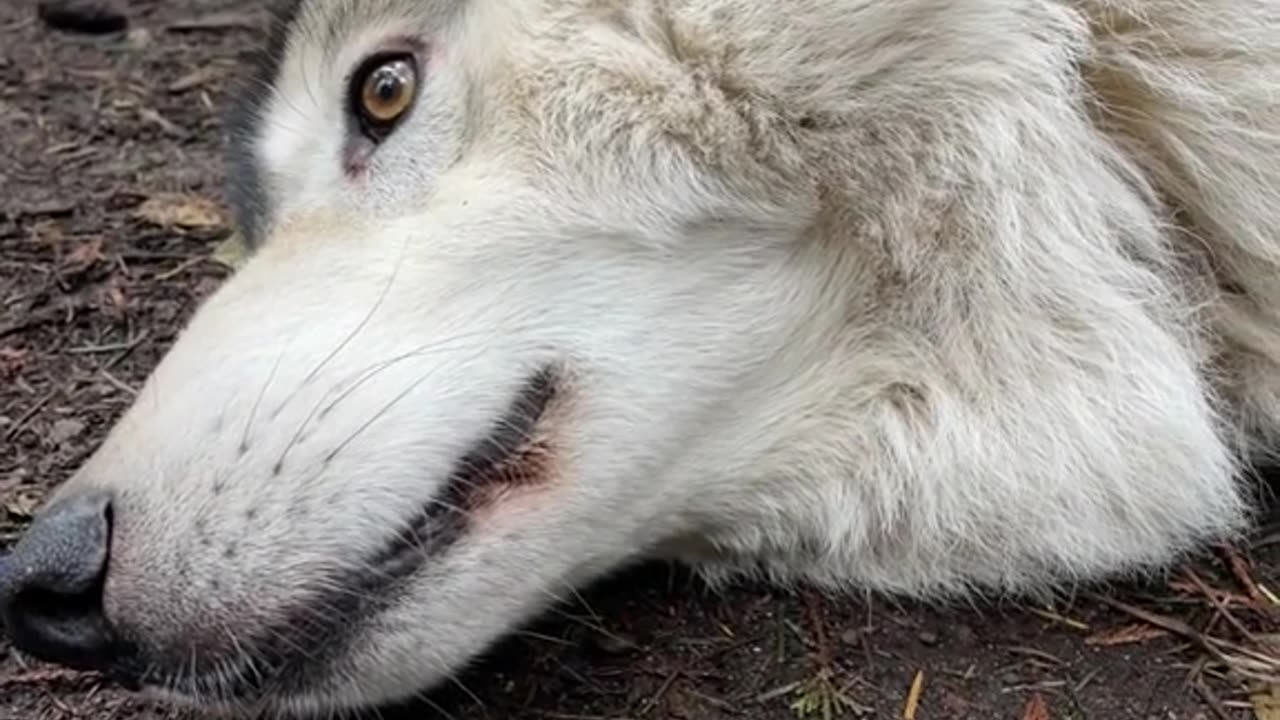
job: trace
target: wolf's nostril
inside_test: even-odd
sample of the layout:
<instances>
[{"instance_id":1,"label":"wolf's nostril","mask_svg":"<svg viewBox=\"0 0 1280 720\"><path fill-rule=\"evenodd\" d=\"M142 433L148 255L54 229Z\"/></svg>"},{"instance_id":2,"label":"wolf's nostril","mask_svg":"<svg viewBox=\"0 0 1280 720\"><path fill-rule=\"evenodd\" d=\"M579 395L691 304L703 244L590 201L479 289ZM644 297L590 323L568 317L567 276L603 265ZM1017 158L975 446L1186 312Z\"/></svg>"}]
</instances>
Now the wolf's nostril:
<instances>
[{"instance_id":1,"label":"wolf's nostril","mask_svg":"<svg viewBox=\"0 0 1280 720\"><path fill-rule=\"evenodd\" d=\"M111 496L106 492L92 491L62 499L40 513L0 568L0 613L16 647L41 659L83 669L106 669L117 659L118 645L103 612L103 589L109 552L112 518Z\"/></svg>"}]
</instances>

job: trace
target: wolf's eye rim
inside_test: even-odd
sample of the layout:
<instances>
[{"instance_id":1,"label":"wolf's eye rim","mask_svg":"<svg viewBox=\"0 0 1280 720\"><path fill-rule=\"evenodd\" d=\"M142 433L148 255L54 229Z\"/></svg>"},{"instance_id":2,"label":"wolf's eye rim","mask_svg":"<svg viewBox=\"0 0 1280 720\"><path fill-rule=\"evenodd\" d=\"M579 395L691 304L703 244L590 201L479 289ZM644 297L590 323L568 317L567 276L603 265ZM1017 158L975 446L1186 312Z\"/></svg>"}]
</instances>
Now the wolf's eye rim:
<instances>
[{"instance_id":1,"label":"wolf's eye rim","mask_svg":"<svg viewBox=\"0 0 1280 720\"><path fill-rule=\"evenodd\" d=\"M387 53L372 56L363 63L352 76L350 85L351 109L356 118L363 133L375 142L383 140L407 114L416 100L418 88L418 67L413 55L409 53Z\"/></svg>"}]
</instances>

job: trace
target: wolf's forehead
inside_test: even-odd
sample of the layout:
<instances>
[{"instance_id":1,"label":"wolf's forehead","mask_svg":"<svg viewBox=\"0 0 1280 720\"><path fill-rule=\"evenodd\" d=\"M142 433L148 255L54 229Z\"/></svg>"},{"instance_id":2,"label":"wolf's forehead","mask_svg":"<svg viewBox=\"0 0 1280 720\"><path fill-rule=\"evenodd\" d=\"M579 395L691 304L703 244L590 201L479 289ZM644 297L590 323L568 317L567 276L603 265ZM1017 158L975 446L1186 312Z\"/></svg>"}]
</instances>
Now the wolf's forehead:
<instances>
[{"instance_id":1,"label":"wolf's forehead","mask_svg":"<svg viewBox=\"0 0 1280 720\"><path fill-rule=\"evenodd\" d=\"M231 134L229 193L249 244L260 244L266 227L288 203L310 208L325 204L324 189L341 196L340 177L330 186L308 166L289 164L296 158L312 158L340 131L336 85L383 36L426 34L434 52L443 48L448 63L432 111L456 106L461 147L484 146L489 155L516 158L557 179L540 187L580 185L589 198L600 188L644 184L629 195L639 204L688 206L689 193L673 186L680 178L692 183L733 177L735 192L772 197L775 187L793 185L805 157L798 153L796 123L821 113L810 107L819 88L826 104L859 81L842 38L860 26L847 10L791 24L765 12L765 0L680 0L656 3L641 0L303 0L282 5L260 61L253 91L245 95ZM379 183L414 183L422 176L407 172L403 178L380 176ZM299 185L316 190L303 199ZM752 22L760 15L765 31ZM299 195L272 198L272 192Z\"/></svg>"},{"instance_id":2,"label":"wolf's forehead","mask_svg":"<svg viewBox=\"0 0 1280 720\"><path fill-rule=\"evenodd\" d=\"M464 0L292 0L283 7L279 16L291 43L306 43L330 58L356 33L371 25L400 22L412 26L438 27L465 7Z\"/></svg>"}]
</instances>

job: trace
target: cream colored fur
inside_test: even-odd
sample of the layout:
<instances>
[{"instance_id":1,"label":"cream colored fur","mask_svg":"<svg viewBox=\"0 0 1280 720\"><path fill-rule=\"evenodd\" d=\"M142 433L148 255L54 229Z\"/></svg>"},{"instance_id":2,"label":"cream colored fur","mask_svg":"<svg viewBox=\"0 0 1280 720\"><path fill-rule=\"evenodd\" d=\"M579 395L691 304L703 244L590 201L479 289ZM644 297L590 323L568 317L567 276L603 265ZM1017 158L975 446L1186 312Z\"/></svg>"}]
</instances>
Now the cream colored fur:
<instances>
[{"instance_id":1,"label":"cream colored fur","mask_svg":"<svg viewBox=\"0 0 1280 720\"><path fill-rule=\"evenodd\" d=\"M75 481L120 489L106 611L162 648L185 647L214 625L246 639L305 597L321 569L359 562L438 490L451 463L501 413L521 379L543 361L568 367L570 403L557 419L558 470L542 489L501 501L453 551L428 565L393 609L360 627L358 643L307 692L264 699L282 709L348 707L409 695L458 670L496 638L578 586L646 553L674 552L719 579L750 571L852 591L870 589L937 597L972 591L1020 592L1160 567L1187 551L1240 530L1249 517L1242 470L1277 448L1280 423L1280 1L1257 0L610 0L434 2L314 0L305 5L257 140L276 214L262 249L201 310L120 425ZM421 36L430 48L418 107L355 181L340 171L346 73L390 34ZM334 389L389 358L411 356L368 380L318 423L308 413ZM231 667L240 649L216 642L200 649Z\"/></svg>"}]
</instances>

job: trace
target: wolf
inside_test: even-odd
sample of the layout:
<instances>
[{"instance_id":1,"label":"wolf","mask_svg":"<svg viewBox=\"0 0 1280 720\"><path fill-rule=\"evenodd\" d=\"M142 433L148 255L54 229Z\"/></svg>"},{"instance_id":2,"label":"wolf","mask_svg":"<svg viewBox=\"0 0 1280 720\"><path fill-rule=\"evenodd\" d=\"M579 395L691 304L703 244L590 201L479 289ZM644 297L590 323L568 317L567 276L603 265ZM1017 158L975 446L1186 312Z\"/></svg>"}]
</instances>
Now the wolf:
<instances>
[{"instance_id":1,"label":"wolf","mask_svg":"<svg viewBox=\"0 0 1280 720\"><path fill-rule=\"evenodd\" d=\"M229 124L229 197L252 255L199 309L99 448L49 499L0 572L0 609L16 647L45 660L100 670L153 695L215 711L340 712L406 698L440 683L564 594L643 557L677 558L716 583L749 574L774 582L933 599L1025 593L1153 572L1247 528L1258 510L1249 475L1273 458L1280 425L1280 1L1253 0L304 0L284 5Z\"/></svg>"}]
</instances>

